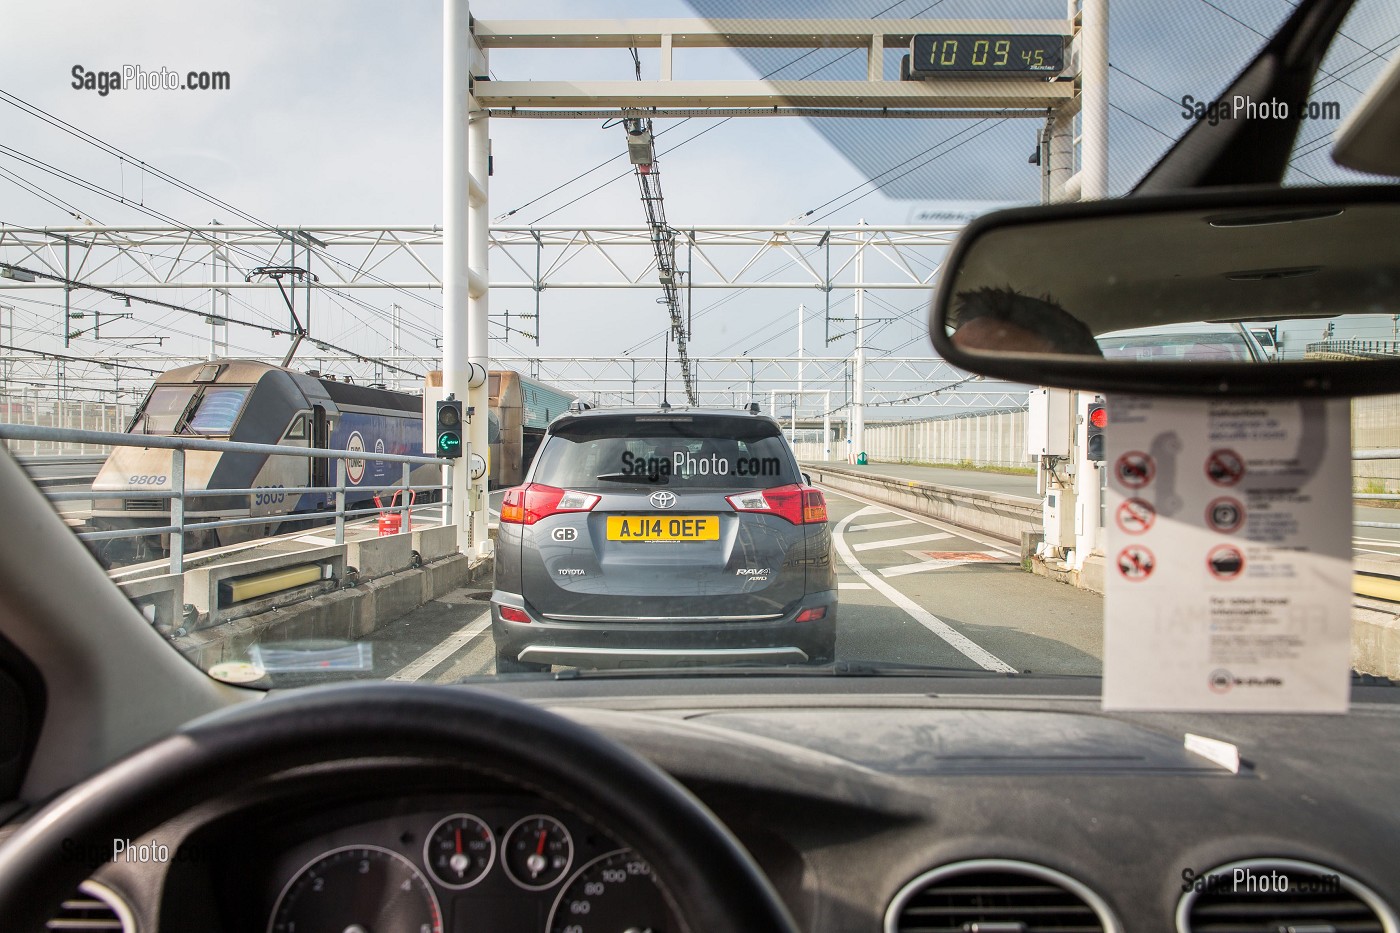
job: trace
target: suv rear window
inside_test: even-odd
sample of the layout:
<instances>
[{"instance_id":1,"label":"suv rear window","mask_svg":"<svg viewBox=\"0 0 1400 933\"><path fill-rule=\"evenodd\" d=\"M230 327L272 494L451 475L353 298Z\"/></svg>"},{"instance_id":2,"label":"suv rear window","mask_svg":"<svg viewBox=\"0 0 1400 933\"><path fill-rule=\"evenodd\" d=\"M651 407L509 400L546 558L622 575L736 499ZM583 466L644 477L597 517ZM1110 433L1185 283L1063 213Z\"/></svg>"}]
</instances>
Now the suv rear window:
<instances>
[{"instance_id":1,"label":"suv rear window","mask_svg":"<svg viewBox=\"0 0 1400 933\"><path fill-rule=\"evenodd\" d=\"M761 489L801 482L791 450L778 427L771 422L748 415L655 414L583 418L552 429L536 460L530 481L565 488L617 488L628 485L659 486L686 489Z\"/></svg>"}]
</instances>

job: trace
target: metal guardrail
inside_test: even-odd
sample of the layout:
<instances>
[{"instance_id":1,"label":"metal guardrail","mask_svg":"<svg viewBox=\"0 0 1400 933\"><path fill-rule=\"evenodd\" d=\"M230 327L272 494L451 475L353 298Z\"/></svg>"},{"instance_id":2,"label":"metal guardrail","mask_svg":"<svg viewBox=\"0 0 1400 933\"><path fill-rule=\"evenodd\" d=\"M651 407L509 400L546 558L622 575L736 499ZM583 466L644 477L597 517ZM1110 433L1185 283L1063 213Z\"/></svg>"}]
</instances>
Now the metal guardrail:
<instances>
[{"instance_id":1,"label":"metal guardrail","mask_svg":"<svg viewBox=\"0 0 1400 933\"><path fill-rule=\"evenodd\" d=\"M140 498L170 500L170 525L77 533L82 540L99 541L169 534L169 573L184 573L184 534L191 532L284 520L301 521L308 517L335 517L335 544L344 544L346 518L386 512L399 513L401 522L415 511L440 510L444 525L451 521L451 479L434 484L410 484L413 465L447 465L443 459L424 455L410 455L259 444L206 439L93 431L0 423L0 439L166 449L172 450L171 490L141 489ZM268 491L264 489L217 489L191 490L186 487L185 456L187 451L203 451L260 454L336 460L336 485L330 486L279 487L278 493L335 493L335 512L305 513L191 522L185 522L185 501L202 497L253 496ZM399 463L403 465L401 481L391 485L347 485L347 460L365 460ZM402 504L389 508L346 509L346 493L351 490L372 493L402 491ZM90 490L47 493L51 501L90 500L103 495ZM441 503L410 504L410 492L442 490Z\"/></svg>"},{"instance_id":2,"label":"metal guardrail","mask_svg":"<svg viewBox=\"0 0 1400 933\"><path fill-rule=\"evenodd\" d=\"M1353 450L1352 455L1352 460L1400 460L1400 448L1378 448L1363 450ZM1400 500L1400 494L1390 493L1353 493L1353 500L1386 500L1393 501ZM1357 520L1353 522L1354 527L1360 527L1386 529L1400 529L1400 522L1381 522Z\"/></svg>"},{"instance_id":3,"label":"metal guardrail","mask_svg":"<svg viewBox=\"0 0 1400 933\"><path fill-rule=\"evenodd\" d=\"M1349 356L1359 356L1369 358L1389 358L1400 354L1400 339L1338 338L1309 343L1305 345L1305 354L1337 354Z\"/></svg>"}]
</instances>

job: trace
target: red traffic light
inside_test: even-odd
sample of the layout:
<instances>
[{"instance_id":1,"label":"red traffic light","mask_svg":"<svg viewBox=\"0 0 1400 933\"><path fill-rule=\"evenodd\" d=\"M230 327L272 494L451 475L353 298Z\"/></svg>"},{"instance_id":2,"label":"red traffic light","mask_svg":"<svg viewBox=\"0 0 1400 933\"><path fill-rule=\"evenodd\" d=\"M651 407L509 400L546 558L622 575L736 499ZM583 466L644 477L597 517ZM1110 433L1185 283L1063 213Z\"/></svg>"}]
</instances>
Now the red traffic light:
<instances>
[{"instance_id":1,"label":"red traffic light","mask_svg":"<svg viewBox=\"0 0 1400 933\"><path fill-rule=\"evenodd\" d=\"M1102 429L1106 427L1108 421L1108 417L1106 407L1100 406L1094 406L1089 409L1088 418L1089 424L1095 428Z\"/></svg>"}]
</instances>

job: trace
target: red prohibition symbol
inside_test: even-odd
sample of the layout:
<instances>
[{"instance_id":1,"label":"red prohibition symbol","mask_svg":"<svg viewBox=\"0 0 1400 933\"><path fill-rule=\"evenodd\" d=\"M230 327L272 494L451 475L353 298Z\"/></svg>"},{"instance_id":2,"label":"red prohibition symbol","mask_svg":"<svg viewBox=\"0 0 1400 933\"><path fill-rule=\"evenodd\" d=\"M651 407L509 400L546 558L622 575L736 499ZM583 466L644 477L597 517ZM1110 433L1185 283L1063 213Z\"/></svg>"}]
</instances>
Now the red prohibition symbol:
<instances>
[{"instance_id":1,"label":"red prohibition symbol","mask_svg":"<svg viewBox=\"0 0 1400 933\"><path fill-rule=\"evenodd\" d=\"M1244 556L1240 549L1232 545L1220 545L1211 549L1207 556L1207 564L1212 575L1218 579L1229 580L1238 577L1243 571L1245 564Z\"/></svg>"},{"instance_id":2,"label":"red prohibition symbol","mask_svg":"<svg viewBox=\"0 0 1400 933\"><path fill-rule=\"evenodd\" d=\"M1156 515L1155 509L1152 504L1140 498L1131 498L1124 501L1118 506L1115 517L1118 525L1125 533L1137 535L1144 533L1150 529L1155 521Z\"/></svg>"},{"instance_id":3,"label":"red prohibition symbol","mask_svg":"<svg viewBox=\"0 0 1400 933\"><path fill-rule=\"evenodd\" d=\"M1221 486L1235 486L1245 474L1245 464L1243 458L1233 450L1223 449L1212 452L1207 459L1205 467L1206 474L1210 481Z\"/></svg>"},{"instance_id":4,"label":"red prohibition symbol","mask_svg":"<svg viewBox=\"0 0 1400 933\"><path fill-rule=\"evenodd\" d=\"M1118 568L1123 577L1129 581L1139 582L1148 578L1155 567L1155 558L1149 549L1140 545L1131 545L1121 550L1117 559Z\"/></svg>"},{"instance_id":5,"label":"red prohibition symbol","mask_svg":"<svg viewBox=\"0 0 1400 933\"><path fill-rule=\"evenodd\" d=\"M1124 487L1132 489L1140 489L1150 483L1155 474L1155 465L1151 456L1138 450L1122 454L1115 463L1115 471L1119 481Z\"/></svg>"}]
</instances>

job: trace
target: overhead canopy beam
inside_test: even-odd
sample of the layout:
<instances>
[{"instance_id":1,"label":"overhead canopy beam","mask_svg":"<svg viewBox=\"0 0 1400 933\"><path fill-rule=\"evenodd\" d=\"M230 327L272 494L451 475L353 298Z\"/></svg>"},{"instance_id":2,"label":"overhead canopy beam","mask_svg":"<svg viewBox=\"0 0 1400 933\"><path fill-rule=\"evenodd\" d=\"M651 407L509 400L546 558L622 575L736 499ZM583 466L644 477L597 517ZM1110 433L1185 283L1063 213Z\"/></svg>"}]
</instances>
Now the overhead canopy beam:
<instances>
[{"instance_id":1,"label":"overhead canopy beam","mask_svg":"<svg viewBox=\"0 0 1400 933\"><path fill-rule=\"evenodd\" d=\"M950 108L1043 109L1070 101L1076 95L1072 81L1048 81L1038 78L976 78L917 81L809 80L535 81L478 81L476 96L482 106L493 109L510 107L629 108L724 107L730 108L777 107L856 108Z\"/></svg>"},{"instance_id":2,"label":"overhead canopy beam","mask_svg":"<svg viewBox=\"0 0 1400 933\"><path fill-rule=\"evenodd\" d=\"M788 19L673 19L569 20L474 20L473 31L482 48L661 48L667 36L672 48L814 48L868 48L876 35L885 49L908 45L916 34L939 33L1056 34L1069 35L1069 23L1062 19Z\"/></svg>"}]
</instances>

